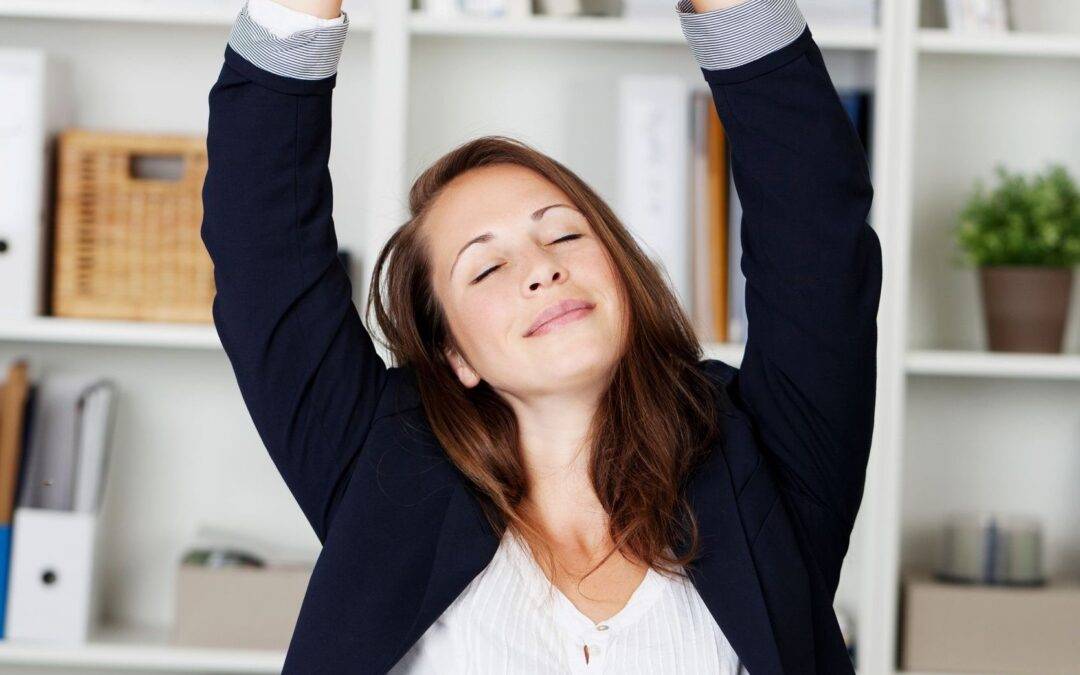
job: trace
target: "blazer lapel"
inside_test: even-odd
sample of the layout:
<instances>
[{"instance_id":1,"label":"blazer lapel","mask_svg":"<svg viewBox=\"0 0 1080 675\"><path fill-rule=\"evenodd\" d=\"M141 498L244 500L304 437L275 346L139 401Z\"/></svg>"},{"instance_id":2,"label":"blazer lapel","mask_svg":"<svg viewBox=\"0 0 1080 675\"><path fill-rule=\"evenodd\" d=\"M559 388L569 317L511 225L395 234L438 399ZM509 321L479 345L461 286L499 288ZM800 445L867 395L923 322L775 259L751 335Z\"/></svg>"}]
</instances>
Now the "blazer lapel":
<instances>
[{"instance_id":1,"label":"blazer lapel","mask_svg":"<svg viewBox=\"0 0 1080 675\"><path fill-rule=\"evenodd\" d=\"M455 473L458 480L447 506L447 511L438 535L435 554L426 589L414 623L406 635L391 663L396 663L461 593L470 582L490 563L498 547L499 537L492 530L484 517L480 506L466 488L462 478Z\"/></svg>"},{"instance_id":2,"label":"blazer lapel","mask_svg":"<svg viewBox=\"0 0 1080 675\"><path fill-rule=\"evenodd\" d=\"M779 651L762 590L736 504L730 473L721 448L717 444L706 462L692 478L687 488L693 511L699 525L702 555L689 566L690 578L726 637L750 673L761 675L783 672ZM678 553L685 552L685 542L680 542Z\"/></svg>"}]
</instances>

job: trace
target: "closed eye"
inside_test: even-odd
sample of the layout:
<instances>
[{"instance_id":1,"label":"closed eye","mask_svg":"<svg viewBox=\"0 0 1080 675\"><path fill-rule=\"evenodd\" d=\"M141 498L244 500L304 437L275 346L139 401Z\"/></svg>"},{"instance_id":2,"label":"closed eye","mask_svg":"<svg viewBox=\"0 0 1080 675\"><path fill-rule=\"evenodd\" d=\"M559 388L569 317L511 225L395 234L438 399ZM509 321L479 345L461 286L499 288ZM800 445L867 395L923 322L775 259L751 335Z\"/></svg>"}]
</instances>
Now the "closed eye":
<instances>
[{"instance_id":1,"label":"closed eye","mask_svg":"<svg viewBox=\"0 0 1080 675\"><path fill-rule=\"evenodd\" d=\"M494 266L486 270L473 280L471 283L474 284L478 283L488 276L490 274L495 271L501 267L501 265L497 265L499 266Z\"/></svg>"},{"instance_id":2,"label":"closed eye","mask_svg":"<svg viewBox=\"0 0 1080 675\"><path fill-rule=\"evenodd\" d=\"M503 265L498 265L487 269L483 272L470 283L474 284L478 283L494 272L501 268ZM565 235L551 243L559 243L580 238L584 235L574 233L574 234Z\"/></svg>"}]
</instances>

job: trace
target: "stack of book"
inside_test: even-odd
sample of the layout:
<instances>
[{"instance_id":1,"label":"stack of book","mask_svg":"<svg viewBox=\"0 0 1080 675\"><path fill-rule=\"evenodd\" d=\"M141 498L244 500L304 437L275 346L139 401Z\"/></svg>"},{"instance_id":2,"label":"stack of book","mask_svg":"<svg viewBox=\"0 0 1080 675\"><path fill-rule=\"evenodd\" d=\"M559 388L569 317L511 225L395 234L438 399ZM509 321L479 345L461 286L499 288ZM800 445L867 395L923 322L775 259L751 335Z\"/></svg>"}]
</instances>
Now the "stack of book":
<instances>
[{"instance_id":1,"label":"stack of book","mask_svg":"<svg viewBox=\"0 0 1080 675\"><path fill-rule=\"evenodd\" d=\"M0 638L26 637L67 642L85 639L94 561L93 540L104 487L115 410L116 388L112 381L94 376L51 374L31 378L27 361L20 358L10 363L0 391ZM80 592L80 579L87 583Z\"/></svg>"}]
</instances>

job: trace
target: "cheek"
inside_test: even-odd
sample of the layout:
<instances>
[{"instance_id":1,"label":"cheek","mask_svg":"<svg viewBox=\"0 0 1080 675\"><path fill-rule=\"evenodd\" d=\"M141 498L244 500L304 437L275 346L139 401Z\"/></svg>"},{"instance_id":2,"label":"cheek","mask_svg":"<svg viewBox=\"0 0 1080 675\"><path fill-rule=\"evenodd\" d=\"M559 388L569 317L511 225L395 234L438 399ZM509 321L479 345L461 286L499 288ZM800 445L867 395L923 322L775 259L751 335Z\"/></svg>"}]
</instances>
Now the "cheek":
<instances>
[{"instance_id":1,"label":"cheek","mask_svg":"<svg viewBox=\"0 0 1080 675\"><path fill-rule=\"evenodd\" d=\"M497 288L497 284L491 283L471 290L460 300L455 309L456 315L453 322L456 334L460 336L466 348L490 348L496 345L498 340L507 332L512 316L508 309L509 305L502 289Z\"/></svg>"},{"instance_id":2,"label":"cheek","mask_svg":"<svg viewBox=\"0 0 1080 675\"><path fill-rule=\"evenodd\" d=\"M603 249L599 248L590 252L590 259L584 268L589 270L589 285L602 293L609 306L609 314L614 322L625 320L627 310L624 299L620 292L621 282L613 263Z\"/></svg>"},{"instance_id":3,"label":"cheek","mask_svg":"<svg viewBox=\"0 0 1080 675\"><path fill-rule=\"evenodd\" d=\"M584 251L582 259L575 265L575 269L583 270L587 277L589 285L595 289L600 290L611 300L618 300L618 277L612 263L602 247L597 246Z\"/></svg>"}]
</instances>

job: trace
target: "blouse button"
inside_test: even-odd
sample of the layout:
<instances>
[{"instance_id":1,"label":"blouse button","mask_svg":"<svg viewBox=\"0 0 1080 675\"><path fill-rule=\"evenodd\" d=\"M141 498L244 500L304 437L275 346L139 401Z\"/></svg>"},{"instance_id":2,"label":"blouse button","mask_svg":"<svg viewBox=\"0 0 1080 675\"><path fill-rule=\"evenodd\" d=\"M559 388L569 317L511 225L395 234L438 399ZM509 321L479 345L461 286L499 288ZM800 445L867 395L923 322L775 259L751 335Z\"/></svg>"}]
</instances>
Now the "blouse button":
<instances>
[{"instance_id":1,"label":"blouse button","mask_svg":"<svg viewBox=\"0 0 1080 675\"><path fill-rule=\"evenodd\" d=\"M595 628L600 631L608 630L609 626L605 624L598 624Z\"/></svg>"}]
</instances>

